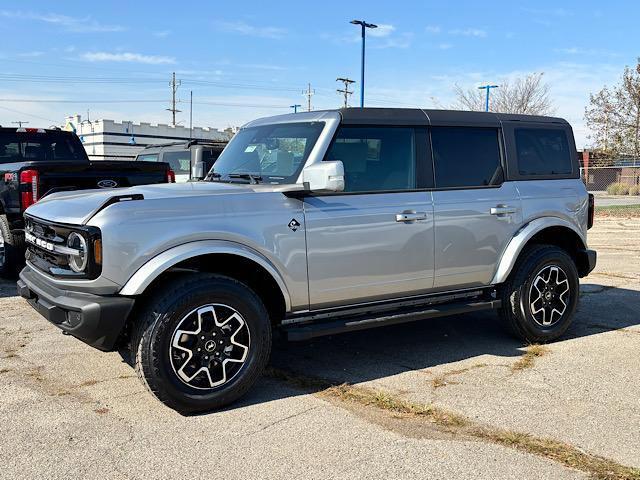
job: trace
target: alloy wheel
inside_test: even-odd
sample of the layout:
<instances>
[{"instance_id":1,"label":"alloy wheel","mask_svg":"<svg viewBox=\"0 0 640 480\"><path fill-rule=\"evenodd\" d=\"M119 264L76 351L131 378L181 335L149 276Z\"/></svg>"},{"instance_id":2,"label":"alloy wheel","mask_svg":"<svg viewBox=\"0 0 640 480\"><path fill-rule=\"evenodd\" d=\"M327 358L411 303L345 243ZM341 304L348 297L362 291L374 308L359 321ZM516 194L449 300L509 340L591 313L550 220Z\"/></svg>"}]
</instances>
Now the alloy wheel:
<instances>
[{"instance_id":1,"label":"alloy wheel","mask_svg":"<svg viewBox=\"0 0 640 480\"><path fill-rule=\"evenodd\" d=\"M231 306L220 304L209 304L197 308L186 314L179 322L172 336L169 351L170 362L176 376L185 384L196 389L213 389L231 381L242 369L248 356L250 344L250 333L246 322L240 313Z\"/></svg>"},{"instance_id":2,"label":"alloy wheel","mask_svg":"<svg viewBox=\"0 0 640 480\"><path fill-rule=\"evenodd\" d=\"M531 284L529 295L531 314L536 323L544 327L549 327L555 325L561 319L568 307L570 294L570 286L567 275L562 268L556 265L548 265L538 272Z\"/></svg>"}]
</instances>

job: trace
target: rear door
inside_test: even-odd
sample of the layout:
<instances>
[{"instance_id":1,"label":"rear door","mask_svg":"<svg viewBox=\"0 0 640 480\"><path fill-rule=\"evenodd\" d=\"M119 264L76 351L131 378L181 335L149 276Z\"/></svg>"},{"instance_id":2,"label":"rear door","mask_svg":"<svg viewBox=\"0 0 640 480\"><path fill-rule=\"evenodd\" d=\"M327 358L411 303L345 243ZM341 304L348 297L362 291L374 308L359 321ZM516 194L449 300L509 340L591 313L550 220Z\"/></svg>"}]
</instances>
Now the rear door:
<instances>
[{"instance_id":1,"label":"rear door","mask_svg":"<svg viewBox=\"0 0 640 480\"><path fill-rule=\"evenodd\" d=\"M434 287L441 290L488 285L491 281L502 253L522 222L522 210L519 195L514 183L504 181L504 153L501 130L497 124L477 127L461 126L432 126L431 131L435 180L435 188L433 193L435 217L435 274Z\"/></svg>"},{"instance_id":2,"label":"rear door","mask_svg":"<svg viewBox=\"0 0 640 480\"><path fill-rule=\"evenodd\" d=\"M314 195L304 199L308 260L309 294L311 308L319 308L419 294L430 290L433 285L433 203L430 191L416 188L431 172L424 172L427 165L427 130L412 127L342 126L327 155L327 160L342 160L345 171L345 191L336 194Z\"/></svg>"}]
</instances>

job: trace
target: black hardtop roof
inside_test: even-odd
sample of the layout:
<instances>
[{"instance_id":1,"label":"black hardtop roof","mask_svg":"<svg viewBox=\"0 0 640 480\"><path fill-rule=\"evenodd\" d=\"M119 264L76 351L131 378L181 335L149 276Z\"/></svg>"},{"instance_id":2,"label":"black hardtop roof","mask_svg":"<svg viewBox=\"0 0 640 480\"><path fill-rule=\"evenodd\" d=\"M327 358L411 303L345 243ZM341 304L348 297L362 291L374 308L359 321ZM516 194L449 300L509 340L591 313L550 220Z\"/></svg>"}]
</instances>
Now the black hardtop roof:
<instances>
[{"instance_id":1,"label":"black hardtop roof","mask_svg":"<svg viewBox=\"0 0 640 480\"><path fill-rule=\"evenodd\" d=\"M140 153L149 150L171 147L178 147L189 148L193 145L200 145L209 146L220 147L224 148L229 141L220 141L199 139L187 140L171 142L166 143L149 145L144 148Z\"/></svg>"},{"instance_id":2,"label":"black hardtop roof","mask_svg":"<svg viewBox=\"0 0 640 480\"><path fill-rule=\"evenodd\" d=\"M436 125L440 124L457 125L467 124L472 125L496 125L502 122L521 122L567 124L566 120L557 117L487 112L448 110L405 108L379 108L369 107L361 108L356 107L352 108L343 108L339 110L342 117L342 123L347 124L425 125Z\"/></svg>"}]
</instances>

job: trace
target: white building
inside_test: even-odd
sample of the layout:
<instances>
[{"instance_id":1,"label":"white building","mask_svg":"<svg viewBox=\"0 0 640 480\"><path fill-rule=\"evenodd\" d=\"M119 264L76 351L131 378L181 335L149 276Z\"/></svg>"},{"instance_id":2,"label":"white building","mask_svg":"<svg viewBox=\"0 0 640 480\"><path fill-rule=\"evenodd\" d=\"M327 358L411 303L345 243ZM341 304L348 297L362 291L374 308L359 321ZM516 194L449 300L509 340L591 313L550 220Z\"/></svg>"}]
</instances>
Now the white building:
<instances>
[{"instance_id":1,"label":"white building","mask_svg":"<svg viewBox=\"0 0 640 480\"><path fill-rule=\"evenodd\" d=\"M91 160L132 160L145 146L196 139L203 139L215 141L228 141L233 134L229 131L220 131L214 128L203 127L194 127L192 131L187 127L181 126L172 126L163 124L153 125L145 122L137 123L126 121L117 122L112 120L82 120L80 115L75 115L66 118L65 130L74 130L82 142L88 155Z\"/></svg>"}]
</instances>

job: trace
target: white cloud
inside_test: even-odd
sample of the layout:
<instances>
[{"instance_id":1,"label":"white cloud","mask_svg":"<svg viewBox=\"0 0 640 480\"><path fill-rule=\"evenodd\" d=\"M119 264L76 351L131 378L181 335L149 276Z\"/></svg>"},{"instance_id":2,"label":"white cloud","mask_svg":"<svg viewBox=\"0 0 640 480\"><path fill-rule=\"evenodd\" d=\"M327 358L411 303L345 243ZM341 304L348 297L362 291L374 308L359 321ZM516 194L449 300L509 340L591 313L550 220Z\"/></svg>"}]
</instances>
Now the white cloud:
<instances>
[{"instance_id":1,"label":"white cloud","mask_svg":"<svg viewBox=\"0 0 640 480\"><path fill-rule=\"evenodd\" d=\"M238 33L244 35L266 38L282 38L287 33L285 29L271 26L259 26L251 25L241 21L237 21L235 22L216 22L216 24L221 30L234 33Z\"/></svg>"},{"instance_id":2,"label":"white cloud","mask_svg":"<svg viewBox=\"0 0 640 480\"><path fill-rule=\"evenodd\" d=\"M160 38L165 38L171 34L172 33L171 30L163 30L161 31L152 32L154 36Z\"/></svg>"},{"instance_id":3,"label":"white cloud","mask_svg":"<svg viewBox=\"0 0 640 480\"><path fill-rule=\"evenodd\" d=\"M432 34L437 34L441 32L441 27L436 25L428 25L425 29L426 32Z\"/></svg>"},{"instance_id":4,"label":"white cloud","mask_svg":"<svg viewBox=\"0 0 640 480\"><path fill-rule=\"evenodd\" d=\"M487 36L487 32L485 30L477 28L467 28L465 29L457 29L449 30L449 34L453 35L464 36L468 36L472 37L483 38Z\"/></svg>"},{"instance_id":5,"label":"white cloud","mask_svg":"<svg viewBox=\"0 0 640 480\"><path fill-rule=\"evenodd\" d=\"M371 43L371 48L379 49L396 48L406 48L410 47L413 37L413 33L403 33L403 34L384 39L381 43Z\"/></svg>"},{"instance_id":6,"label":"white cloud","mask_svg":"<svg viewBox=\"0 0 640 480\"><path fill-rule=\"evenodd\" d=\"M555 52L568 55L575 55L596 56L603 57L601 56L612 57L621 57L621 54L602 49L594 48L587 48L571 47L569 48L558 48L554 50Z\"/></svg>"},{"instance_id":7,"label":"white cloud","mask_svg":"<svg viewBox=\"0 0 640 480\"><path fill-rule=\"evenodd\" d=\"M123 26L117 25L110 25L102 24L93 19L89 16L83 17L74 17L52 13L41 13L16 11L0 10L0 17L14 19L38 21L59 26L70 32L80 33L93 32L118 32L126 30Z\"/></svg>"},{"instance_id":8,"label":"white cloud","mask_svg":"<svg viewBox=\"0 0 640 480\"><path fill-rule=\"evenodd\" d=\"M173 64L177 62L173 57L149 55L145 55L137 53L125 52L118 53L102 52L87 52L81 55L81 58L87 61L94 62L125 62L149 64Z\"/></svg>"},{"instance_id":9,"label":"white cloud","mask_svg":"<svg viewBox=\"0 0 640 480\"><path fill-rule=\"evenodd\" d=\"M442 50L447 50L452 48L453 46L452 44L448 43L442 43L438 45L438 48Z\"/></svg>"},{"instance_id":10,"label":"white cloud","mask_svg":"<svg viewBox=\"0 0 640 480\"><path fill-rule=\"evenodd\" d=\"M40 51L33 51L29 52L26 52L17 54L18 57L29 58L33 58L40 57L44 55L44 52Z\"/></svg>"},{"instance_id":11,"label":"white cloud","mask_svg":"<svg viewBox=\"0 0 640 480\"><path fill-rule=\"evenodd\" d=\"M393 33L396 29L394 25L388 24L378 24L377 28L369 29L367 31L368 35L375 37L387 37Z\"/></svg>"}]
</instances>

